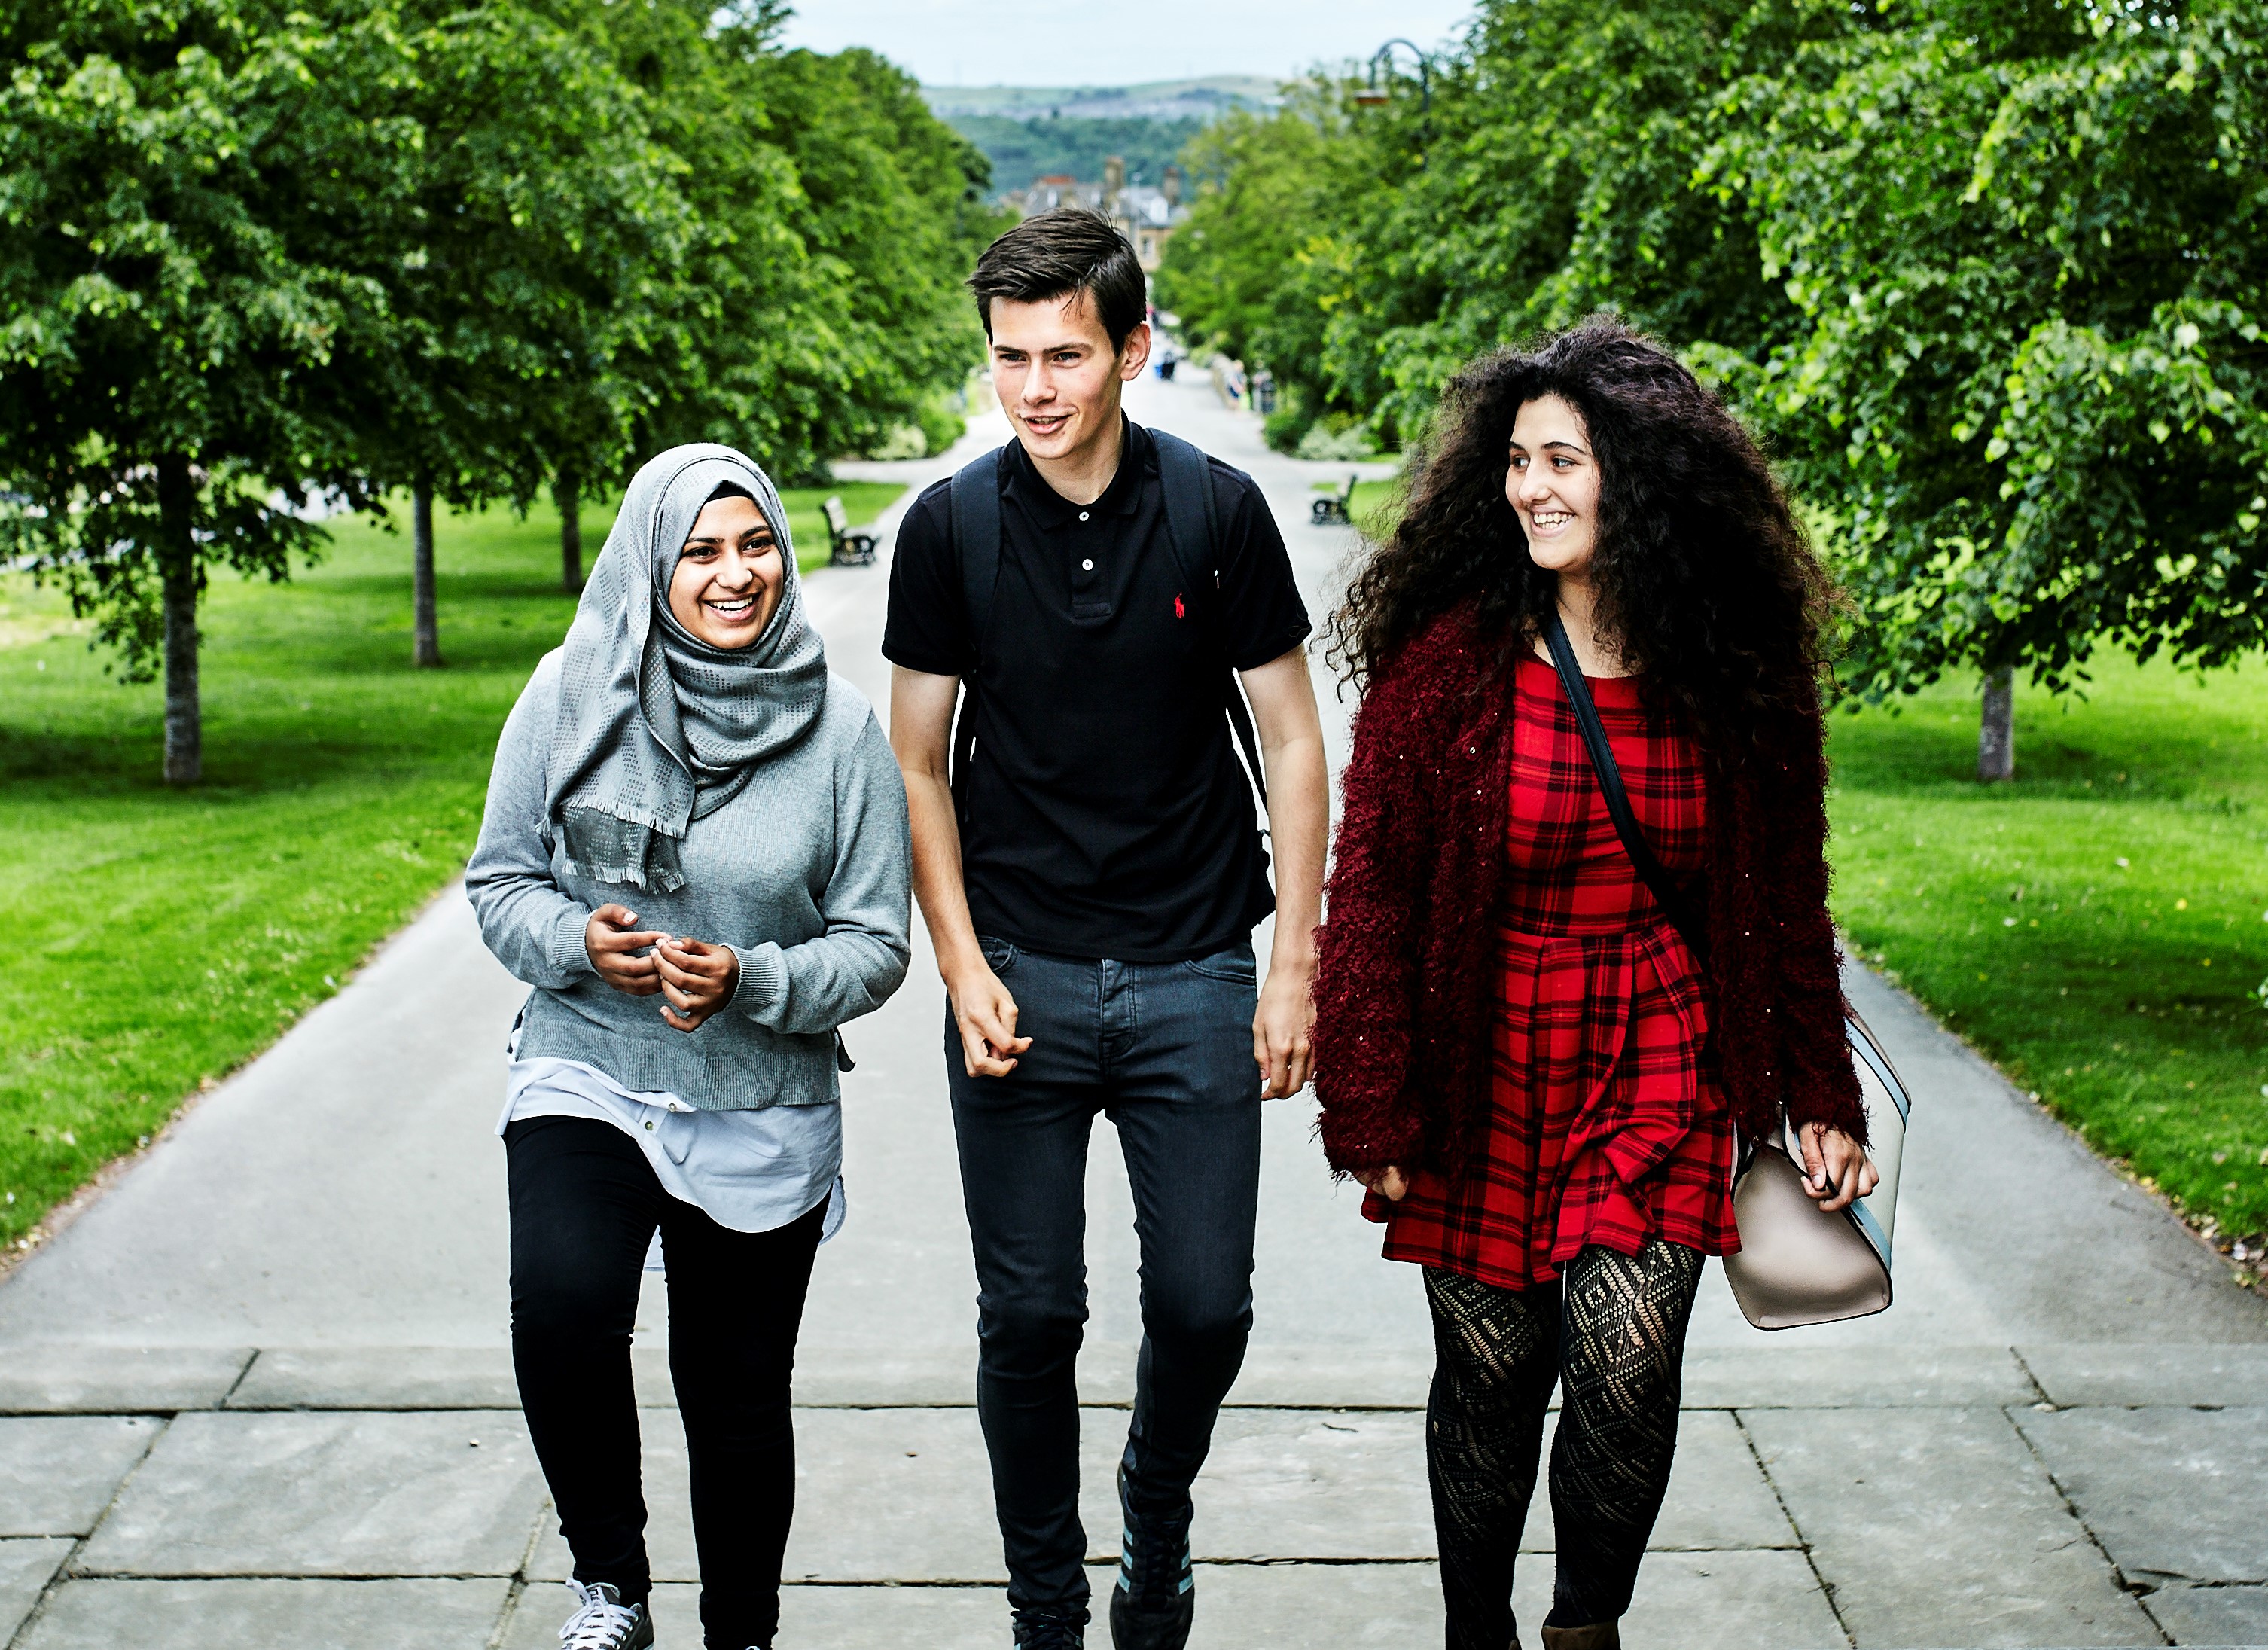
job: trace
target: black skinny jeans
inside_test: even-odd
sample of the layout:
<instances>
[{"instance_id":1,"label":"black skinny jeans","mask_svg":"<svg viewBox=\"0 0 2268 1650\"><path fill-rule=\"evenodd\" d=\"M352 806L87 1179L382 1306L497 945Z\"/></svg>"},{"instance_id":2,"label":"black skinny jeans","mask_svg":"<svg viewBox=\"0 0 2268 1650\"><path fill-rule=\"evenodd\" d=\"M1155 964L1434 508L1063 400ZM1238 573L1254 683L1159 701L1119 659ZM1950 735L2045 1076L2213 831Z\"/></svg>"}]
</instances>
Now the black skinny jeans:
<instances>
[{"instance_id":1,"label":"black skinny jeans","mask_svg":"<svg viewBox=\"0 0 2268 1650\"><path fill-rule=\"evenodd\" d=\"M1107 1114L1116 1126L1130 1178L1140 1254L1142 1337L1123 1469L1135 1513L1168 1546L1190 1527L1192 1484L1208 1453L1219 1407L1240 1371L1250 1329L1262 1106L1250 1032L1256 1003L1255 959L1248 943L1194 961L1147 965L1047 956L985 939L986 958L1019 1004L1018 1029L1034 1042L1010 1076L969 1078L949 1010L946 1028L948 1081L979 1287L978 1410L988 1447L1014 1614L1021 1620L1083 1624L1089 1615L1086 1536L1079 1516L1079 1430L1075 1366L1087 1315L1085 1256L1086 1160L1095 1116Z\"/></svg>"},{"instance_id":2,"label":"black skinny jeans","mask_svg":"<svg viewBox=\"0 0 2268 1650\"><path fill-rule=\"evenodd\" d=\"M650 1589L630 1344L644 1257L658 1226L666 1255L672 1374L687 1440L705 1644L712 1650L770 1646L777 1629L781 1565L793 1507L795 1465L789 1395L794 1348L826 1202L784 1227L756 1234L733 1232L664 1190L637 1146L610 1124L586 1118L541 1117L514 1121L505 1131L510 1193L513 1356L526 1418L582 1583L612 1583L627 1602L644 1600Z\"/></svg>"}]
</instances>

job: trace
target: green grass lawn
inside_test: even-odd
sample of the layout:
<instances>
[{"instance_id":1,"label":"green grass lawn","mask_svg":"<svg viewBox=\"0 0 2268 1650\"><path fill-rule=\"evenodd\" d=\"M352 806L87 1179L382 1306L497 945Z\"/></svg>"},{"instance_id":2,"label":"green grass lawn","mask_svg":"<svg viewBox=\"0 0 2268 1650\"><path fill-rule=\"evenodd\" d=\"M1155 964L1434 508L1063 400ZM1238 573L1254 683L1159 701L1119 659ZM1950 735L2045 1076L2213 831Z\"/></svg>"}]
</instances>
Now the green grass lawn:
<instances>
[{"instance_id":1,"label":"green grass lawn","mask_svg":"<svg viewBox=\"0 0 2268 1650\"><path fill-rule=\"evenodd\" d=\"M116 685L59 594L16 574L0 579L0 872L18 893L18 934L0 963L0 1241L15 1245L50 1205L163 1124L186 1095L260 1051L456 873L472 844L497 728L535 661L563 635L574 602L558 589L557 517L546 508L521 522L504 512L441 519L436 534L443 670L411 669L407 536L342 522L322 561L281 587L217 575L203 608L204 784L178 795L159 784L161 689ZM805 566L827 555L817 509L827 490L841 491L854 523L872 520L902 490L889 484L788 493L791 528ZM612 519L610 505L585 512L586 556L594 556Z\"/></svg>"},{"instance_id":2,"label":"green grass lawn","mask_svg":"<svg viewBox=\"0 0 2268 1650\"><path fill-rule=\"evenodd\" d=\"M1384 512L1402 483L1398 478L1357 482L1349 507L1352 524L1366 535L1374 540L1382 537L1388 523ZM1344 482L1321 481L1313 484L1315 492L1337 492Z\"/></svg>"},{"instance_id":3,"label":"green grass lawn","mask_svg":"<svg viewBox=\"0 0 2268 1650\"><path fill-rule=\"evenodd\" d=\"M1973 779L1978 702L1973 690L1947 683L1908 703L1902 715L1872 709L1832 722L1835 906L1853 943L2109 1156L2230 1237L2268 1230L2268 1016L2258 996L2268 959L2268 659L2199 677L2105 657L2087 702L2018 689L2016 780L1987 788ZM1958 1115L1932 1112L1926 1094L1918 1096L1917 1128L1960 1128Z\"/></svg>"},{"instance_id":4,"label":"green grass lawn","mask_svg":"<svg viewBox=\"0 0 2268 1650\"><path fill-rule=\"evenodd\" d=\"M1366 535L1374 538L1381 537L1388 527L1388 510L1402 484L1401 478L1358 482L1350 506L1350 512L1354 525Z\"/></svg>"}]
</instances>

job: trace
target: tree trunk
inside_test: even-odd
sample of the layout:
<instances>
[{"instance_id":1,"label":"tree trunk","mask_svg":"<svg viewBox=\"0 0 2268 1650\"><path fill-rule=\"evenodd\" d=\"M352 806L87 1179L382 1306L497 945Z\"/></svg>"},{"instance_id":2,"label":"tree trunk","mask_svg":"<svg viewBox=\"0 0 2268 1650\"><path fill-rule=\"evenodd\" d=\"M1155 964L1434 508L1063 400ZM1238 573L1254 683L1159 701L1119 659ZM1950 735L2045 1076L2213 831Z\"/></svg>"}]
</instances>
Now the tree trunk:
<instances>
[{"instance_id":1,"label":"tree trunk","mask_svg":"<svg viewBox=\"0 0 2268 1650\"><path fill-rule=\"evenodd\" d=\"M1977 773L1980 781L1990 782L2012 779L2014 762L2013 716L2013 667L2005 667L1984 674Z\"/></svg>"},{"instance_id":2,"label":"tree trunk","mask_svg":"<svg viewBox=\"0 0 2268 1650\"><path fill-rule=\"evenodd\" d=\"M158 466L159 552L164 630L165 704L163 773L167 784L183 786L198 784L202 774L201 718L197 609L200 590L194 532L194 485L186 458L162 459Z\"/></svg>"},{"instance_id":3,"label":"tree trunk","mask_svg":"<svg viewBox=\"0 0 2268 1650\"><path fill-rule=\"evenodd\" d=\"M583 550L579 516L579 479L571 472L563 470L555 481L555 497L561 517L563 587L569 594L578 593L583 585Z\"/></svg>"},{"instance_id":4,"label":"tree trunk","mask_svg":"<svg viewBox=\"0 0 2268 1650\"><path fill-rule=\"evenodd\" d=\"M438 645L431 489L423 481L413 488L413 659L416 667L438 667L442 663Z\"/></svg>"}]
</instances>

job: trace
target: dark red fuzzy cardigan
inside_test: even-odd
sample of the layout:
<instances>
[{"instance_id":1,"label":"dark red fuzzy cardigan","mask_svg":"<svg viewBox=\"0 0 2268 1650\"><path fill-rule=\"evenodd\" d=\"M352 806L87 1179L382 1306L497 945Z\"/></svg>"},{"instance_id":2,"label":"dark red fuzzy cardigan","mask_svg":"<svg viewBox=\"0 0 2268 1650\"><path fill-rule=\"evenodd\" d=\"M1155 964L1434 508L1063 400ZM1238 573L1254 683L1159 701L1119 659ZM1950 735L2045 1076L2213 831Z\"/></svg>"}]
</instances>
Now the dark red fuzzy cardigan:
<instances>
[{"instance_id":1,"label":"dark red fuzzy cardigan","mask_svg":"<svg viewBox=\"0 0 2268 1650\"><path fill-rule=\"evenodd\" d=\"M1498 896L1505 871L1513 726L1502 649L1481 638L1467 612L1438 619L1373 681L1356 718L1316 981L1315 1065L1322 1141L1335 1171L1395 1165L1457 1171L1481 1135L1490 1101L1491 993L1496 990ZM1860 1091L1845 1036L1836 941L1826 902L1823 723L1815 712L1771 732L1737 772L1709 765L1707 910L1713 1057L1742 1129L1759 1133L1774 1125L1783 1103L1798 1122L1820 1120L1866 1139Z\"/></svg>"}]
</instances>

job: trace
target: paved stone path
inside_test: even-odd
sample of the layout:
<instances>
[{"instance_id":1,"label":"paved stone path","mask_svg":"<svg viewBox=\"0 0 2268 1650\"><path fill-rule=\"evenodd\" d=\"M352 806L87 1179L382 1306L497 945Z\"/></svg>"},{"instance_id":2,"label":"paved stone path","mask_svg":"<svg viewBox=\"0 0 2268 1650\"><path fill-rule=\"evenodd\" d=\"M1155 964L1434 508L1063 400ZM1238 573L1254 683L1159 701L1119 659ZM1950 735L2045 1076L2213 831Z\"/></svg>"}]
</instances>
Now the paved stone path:
<instances>
[{"instance_id":1,"label":"paved stone path","mask_svg":"<svg viewBox=\"0 0 2268 1650\"><path fill-rule=\"evenodd\" d=\"M0 1287L0 1644L19 1650L448 1650L555 1645L567 1566L519 1413L506 1352L503 1161L492 1132L515 986L487 956L453 889L269 1055L219 1090L75 1226ZM1712 1268L1695 1322L1680 1462L1626 1629L1634 1648L2268 1644L2268 1314L2173 1222L1879 980L1854 973L1851 990L1919 1096L1901 1219L1898 1305L1863 1323L1768 1337L1742 1323ZM802 1486L782 1644L799 1650L1005 1646L1000 1561L972 1401L974 1291L941 1081L942 993L925 953L896 1000L850 1032L848 1228L820 1257L798 1381ZM1420 1416L1430 1359L1415 1274L1381 1261L1351 1192L1328 1181L1302 1101L1269 1109L1256 1341L1199 1492L1199 1647L1422 1646L1440 1635ZM1096 1151L1090 1243L1094 1314L1083 1372L1093 1559L1115 1557L1108 1464L1122 1439L1138 1324L1130 1212L1115 1151ZM1134 410L1248 467L1266 487L1319 615L1351 535L1306 525L1312 482L1345 470L1276 458L1201 385L1138 386ZM663 1646L697 1644L682 1447L660 1358L666 1314L650 1292L639 1353ZM882 571L817 574L810 595L835 662L882 701ZM1520 1581L1522 1618L1539 1620L1550 1565L1538 1556ZM1549 1553L1549 1509L1538 1506L1526 1547ZM917 481L945 473L936 461L891 468Z\"/></svg>"}]
</instances>

